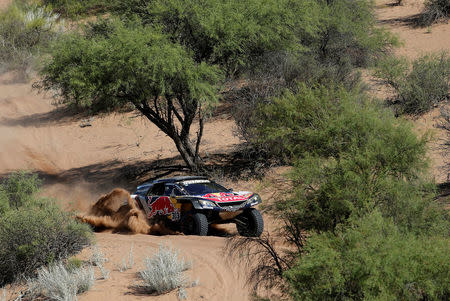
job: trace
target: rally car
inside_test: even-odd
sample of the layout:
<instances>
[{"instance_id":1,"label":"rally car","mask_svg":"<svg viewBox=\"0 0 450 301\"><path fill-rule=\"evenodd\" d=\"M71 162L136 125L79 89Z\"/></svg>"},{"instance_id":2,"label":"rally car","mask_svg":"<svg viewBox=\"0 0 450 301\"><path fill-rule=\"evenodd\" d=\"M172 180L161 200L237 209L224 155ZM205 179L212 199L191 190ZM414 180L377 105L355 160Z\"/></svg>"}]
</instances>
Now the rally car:
<instances>
[{"instance_id":1,"label":"rally car","mask_svg":"<svg viewBox=\"0 0 450 301\"><path fill-rule=\"evenodd\" d=\"M209 225L214 224L235 223L239 234L245 236L257 237L261 235L264 226L262 217L259 211L253 207L262 201L258 194L250 192L235 192L231 189L226 188L205 177L190 176L188 177L177 177L157 180L139 185L132 197L137 201L138 205L145 213L148 219L159 217L164 217L171 226L178 227L184 234L205 236L208 232Z\"/></svg>"}]
</instances>

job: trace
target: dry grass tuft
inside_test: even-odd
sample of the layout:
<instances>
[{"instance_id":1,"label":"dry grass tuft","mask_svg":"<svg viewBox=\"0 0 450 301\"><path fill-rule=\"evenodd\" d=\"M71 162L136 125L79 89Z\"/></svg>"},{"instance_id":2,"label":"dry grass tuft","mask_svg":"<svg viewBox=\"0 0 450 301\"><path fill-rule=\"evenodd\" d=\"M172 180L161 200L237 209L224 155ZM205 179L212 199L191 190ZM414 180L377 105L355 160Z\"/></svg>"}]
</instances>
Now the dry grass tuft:
<instances>
[{"instance_id":1,"label":"dry grass tuft","mask_svg":"<svg viewBox=\"0 0 450 301\"><path fill-rule=\"evenodd\" d=\"M32 299L40 297L47 298L58 301L66 301L77 300L76 296L90 289L94 282L94 269L90 266L86 268L83 267L68 271L61 261L47 268L45 267L38 269L37 278L28 280L29 291Z\"/></svg>"}]
</instances>

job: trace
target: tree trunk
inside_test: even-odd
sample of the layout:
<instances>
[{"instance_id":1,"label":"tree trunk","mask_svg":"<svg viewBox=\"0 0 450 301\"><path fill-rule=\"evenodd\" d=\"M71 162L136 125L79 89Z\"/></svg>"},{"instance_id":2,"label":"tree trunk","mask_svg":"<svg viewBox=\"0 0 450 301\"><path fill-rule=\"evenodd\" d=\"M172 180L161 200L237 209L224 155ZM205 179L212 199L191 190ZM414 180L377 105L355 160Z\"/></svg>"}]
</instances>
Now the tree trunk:
<instances>
[{"instance_id":1,"label":"tree trunk","mask_svg":"<svg viewBox=\"0 0 450 301\"><path fill-rule=\"evenodd\" d=\"M190 140L188 139L183 139L183 140L177 135L173 136L175 137L171 137L175 144L181 156L189 168L194 171L198 171L200 170L202 165L199 157L198 154L195 154L193 146Z\"/></svg>"},{"instance_id":2,"label":"tree trunk","mask_svg":"<svg viewBox=\"0 0 450 301\"><path fill-rule=\"evenodd\" d=\"M144 100L140 105L135 105L136 107L141 113L174 141L176 147L189 169L196 172L201 170L203 165L199 155L199 147L203 132L203 117L201 114L201 108L199 108L199 130L197 133L197 140L194 145L189 138L189 130L196 112L197 106L192 111L193 115L186 113L184 120L178 113L177 117L181 124L182 130L178 131L173 119L173 113L176 113L172 104L167 107L165 114L161 114L161 110L153 109ZM158 108L155 102L155 108Z\"/></svg>"}]
</instances>

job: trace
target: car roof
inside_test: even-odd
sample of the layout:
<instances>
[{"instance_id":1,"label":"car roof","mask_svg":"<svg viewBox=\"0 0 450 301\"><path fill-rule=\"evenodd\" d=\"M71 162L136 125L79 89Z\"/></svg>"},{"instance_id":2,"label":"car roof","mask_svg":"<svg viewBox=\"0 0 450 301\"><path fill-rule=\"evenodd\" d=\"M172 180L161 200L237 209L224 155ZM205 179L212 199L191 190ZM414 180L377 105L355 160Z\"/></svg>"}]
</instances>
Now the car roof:
<instances>
[{"instance_id":1,"label":"car roof","mask_svg":"<svg viewBox=\"0 0 450 301\"><path fill-rule=\"evenodd\" d=\"M159 179L152 181L146 182L138 186L138 190L140 187L141 189L157 183L173 183L190 180L207 179L207 177L203 176L177 176L179 177L175 177L169 178Z\"/></svg>"}]
</instances>

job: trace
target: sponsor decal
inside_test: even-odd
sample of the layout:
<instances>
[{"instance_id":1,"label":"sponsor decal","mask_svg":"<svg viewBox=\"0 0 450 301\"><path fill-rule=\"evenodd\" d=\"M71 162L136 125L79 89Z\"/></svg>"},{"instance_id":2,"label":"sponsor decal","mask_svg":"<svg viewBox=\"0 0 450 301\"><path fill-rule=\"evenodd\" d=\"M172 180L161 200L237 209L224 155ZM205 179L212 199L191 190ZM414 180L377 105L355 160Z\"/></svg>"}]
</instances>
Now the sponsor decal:
<instances>
[{"instance_id":1,"label":"sponsor decal","mask_svg":"<svg viewBox=\"0 0 450 301\"><path fill-rule=\"evenodd\" d=\"M239 195L229 192L222 192L218 193L212 193L204 195L201 197L203 198L214 201L221 202L232 202L243 201L249 198L252 194L253 193Z\"/></svg>"},{"instance_id":2,"label":"sponsor decal","mask_svg":"<svg viewBox=\"0 0 450 301\"><path fill-rule=\"evenodd\" d=\"M208 180L202 179L198 179L200 180L188 180L181 182L182 185L197 184L206 183L210 183L210 181Z\"/></svg>"},{"instance_id":3,"label":"sponsor decal","mask_svg":"<svg viewBox=\"0 0 450 301\"><path fill-rule=\"evenodd\" d=\"M174 205L171 201L169 197L165 196L160 196L162 197L155 197L157 198L153 201L152 202L153 198L149 199L149 207L150 211L148 215L149 219L153 217L158 214L159 215L169 215L169 214L176 219L179 215L179 211Z\"/></svg>"}]
</instances>

